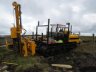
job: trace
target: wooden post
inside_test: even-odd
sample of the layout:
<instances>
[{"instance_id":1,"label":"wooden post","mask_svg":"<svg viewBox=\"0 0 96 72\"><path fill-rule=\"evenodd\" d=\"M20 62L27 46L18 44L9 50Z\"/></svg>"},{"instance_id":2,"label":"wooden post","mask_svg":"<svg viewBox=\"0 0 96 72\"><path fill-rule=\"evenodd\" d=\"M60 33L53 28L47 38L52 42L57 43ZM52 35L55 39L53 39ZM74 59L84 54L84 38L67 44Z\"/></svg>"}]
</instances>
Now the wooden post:
<instances>
[{"instance_id":1,"label":"wooden post","mask_svg":"<svg viewBox=\"0 0 96 72\"><path fill-rule=\"evenodd\" d=\"M93 33L93 42L94 44L95 35Z\"/></svg>"},{"instance_id":2,"label":"wooden post","mask_svg":"<svg viewBox=\"0 0 96 72\"><path fill-rule=\"evenodd\" d=\"M79 31L79 37L81 33Z\"/></svg>"},{"instance_id":3,"label":"wooden post","mask_svg":"<svg viewBox=\"0 0 96 72\"><path fill-rule=\"evenodd\" d=\"M51 38L52 36L52 27L51 29Z\"/></svg>"},{"instance_id":4,"label":"wooden post","mask_svg":"<svg viewBox=\"0 0 96 72\"><path fill-rule=\"evenodd\" d=\"M93 35L92 39L93 37L93 41L92 44L93 42L93 47L94 49L95 39L95 34L93 32L92 37Z\"/></svg>"},{"instance_id":5,"label":"wooden post","mask_svg":"<svg viewBox=\"0 0 96 72\"><path fill-rule=\"evenodd\" d=\"M43 41L43 32L42 34L41 41Z\"/></svg>"},{"instance_id":6,"label":"wooden post","mask_svg":"<svg viewBox=\"0 0 96 72\"><path fill-rule=\"evenodd\" d=\"M71 35L72 33L72 24L71 26Z\"/></svg>"},{"instance_id":7,"label":"wooden post","mask_svg":"<svg viewBox=\"0 0 96 72\"><path fill-rule=\"evenodd\" d=\"M47 45L49 41L49 31L50 19L48 19L48 23L47 34Z\"/></svg>"},{"instance_id":8,"label":"wooden post","mask_svg":"<svg viewBox=\"0 0 96 72\"><path fill-rule=\"evenodd\" d=\"M38 31L38 27L40 23L38 20L38 25L36 27L36 40L37 42Z\"/></svg>"},{"instance_id":9,"label":"wooden post","mask_svg":"<svg viewBox=\"0 0 96 72\"><path fill-rule=\"evenodd\" d=\"M34 32L32 32L32 39L34 39Z\"/></svg>"}]
</instances>

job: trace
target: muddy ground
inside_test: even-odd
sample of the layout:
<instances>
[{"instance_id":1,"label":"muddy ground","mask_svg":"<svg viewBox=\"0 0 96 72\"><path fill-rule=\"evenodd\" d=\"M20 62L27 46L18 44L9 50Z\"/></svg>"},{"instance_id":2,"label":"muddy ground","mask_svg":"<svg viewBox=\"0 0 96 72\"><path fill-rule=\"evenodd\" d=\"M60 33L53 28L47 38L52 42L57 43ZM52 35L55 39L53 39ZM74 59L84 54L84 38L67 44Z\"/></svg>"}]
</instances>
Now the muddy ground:
<instances>
[{"instance_id":1,"label":"muddy ground","mask_svg":"<svg viewBox=\"0 0 96 72\"><path fill-rule=\"evenodd\" d=\"M42 57L44 56L40 56L36 55L35 57L30 56L26 58L20 56L12 51L8 50L7 50L4 48L0 48L0 71L3 72L96 72L96 43L93 43L92 39L91 37L91 42L89 38L85 40L85 37L84 39L83 37L84 41L79 45L78 46L78 47L69 52L57 55L46 58ZM51 64L65 64L72 65L73 68L68 70L64 68L54 67L51 66ZM2 67L5 67L5 70L1 71ZM9 63L14 63L12 64L7 64ZM3 63L3 62L7 62L8 63Z\"/></svg>"}]
</instances>

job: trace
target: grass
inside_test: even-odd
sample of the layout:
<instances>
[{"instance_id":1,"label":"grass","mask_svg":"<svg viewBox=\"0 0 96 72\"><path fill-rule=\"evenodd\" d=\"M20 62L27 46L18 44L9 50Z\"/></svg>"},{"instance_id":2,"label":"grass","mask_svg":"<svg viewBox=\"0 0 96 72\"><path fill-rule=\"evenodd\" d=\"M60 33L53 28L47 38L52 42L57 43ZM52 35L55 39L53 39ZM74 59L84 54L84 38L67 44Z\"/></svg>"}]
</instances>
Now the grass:
<instances>
[{"instance_id":1,"label":"grass","mask_svg":"<svg viewBox=\"0 0 96 72\"><path fill-rule=\"evenodd\" d=\"M1 37L3 38L0 38L0 45L4 45L5 43L5 38Z\"/></svg>"},{"instance_id":2,"label":"grass","mask_svg":"<svg viewBox=\"0 0 96 72\"><path fill-rule=\"evenodd\" d=\"M35 67L34 66L38 67L36 69L38 69L43 70L44 68L44 71L45 72L45 70L47 70L49 66L44 60L45 59L39 56L31 56L25 57L18 55L20 54L16 55L14 52L14 51L7 49L4 47L0 47L0 61L3 62L17 64L18 65L15 69L16 72L22 72L30 68L33 69L35 69Z\"/></svg>"},{"instance_id":3,"label":"grass","mask_svg":"<svg viewBox=\"0 0 96 72\"><path fill-rule=\"evenodd\" d=\"M12 51L9 51L11 50L4 48L6 47L0 47L0 61L6 61L4 62L14 63L18 64L18 65L15 70L17 71L15 72L21 72L27 69L32 68L30 69L34 68L34 65L38 66L38 68L43 69L44 72L47 71L48 71L48 69L49 65L45 62L44 63L44 59L43 59L38 56L32 57L33 56L23 57L19 55L15 56L17 55ZM79 45L81 46L77 46L79 47L75 50L78 52L83 52L90 53L88 52L92 53L96 53L96 45L95 43L93 48L92 39L93 41L92 37L88 36L83 36L81 37L80 37L83 42ZM4 43L5 41L4 37L3 39L1 38L0 38L0 42ZM88 43L86 43L87 40ZM96 36L95 39L96 41Z\"/></svg>"},{"instance_id":4,"label":"grass","mask_svg":"<svg viewBox=\"0 0 96 72\"><path fill-rule=\"evenodd\" d=\"M0 59L2 56L3 60L3 61L10 62L14 62L20 64L18 65L22 65L25 64L23 65L29 64L33 64L37 62L36 58L37 59L38 58L30 56L26 57L21 56L18 54L17 56L14 52L14 51L7 49L4 47L0 47Z\"/></svg>"},{"instance_id":5,"label":"grass","mask_svg":"<svg viewBox=\"0 0 96 72\"><path fill-rule=\"evenodd\" d=\"M25 57L18 55L20 54L16 55L14 52L14 51L7 49L4 47L0 47L0 61L2 62L11 63L15 63L19 65L16 67L16 72L21 72L29 68L34 68L34 64L35 65L38 67L37 70L38 68L46 70L46 68L47 70L49 65L43 61L45 60L43 59L42 58L38 56L33 56L35 57L31 56ZM5 38L0 38L0 41L3 45L5 42ZM10 42L11 41L9 37L7 38L6 39ZM45 72L46 71L44 71L44 72Z\"/></svg>"},{"instance_id":6,"label":"grass","mask_svg":"<svg viewBox=\"0 0 96 72\"><path fill-rule=\"evenodd\" d=\"M81 44L77 47L76 51L78 52L79 51L80 52L91 53L93 53L91 54L96 53L96 36L94 39L95 42L93 42L93 37L91 36L81 36L80 39L82 40Z\"/></svg>"}]
</instances>

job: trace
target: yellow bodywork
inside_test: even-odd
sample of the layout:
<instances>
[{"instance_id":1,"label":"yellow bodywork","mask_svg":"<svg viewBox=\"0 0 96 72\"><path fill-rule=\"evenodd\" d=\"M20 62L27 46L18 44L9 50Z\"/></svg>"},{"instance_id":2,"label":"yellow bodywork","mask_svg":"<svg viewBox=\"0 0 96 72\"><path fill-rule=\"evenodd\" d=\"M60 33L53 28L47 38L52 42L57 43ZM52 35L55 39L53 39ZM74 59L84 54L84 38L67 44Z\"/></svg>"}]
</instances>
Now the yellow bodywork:
<instances>
[{"instance_id":1,"label":"yellow bodywork","mask_svg":"<svg viewBox=\"0 0 96 72\"><path fill-rule=\"evenodd\" d=\"M17 38L17 34L16 27L12 27L11 30L11 38Z\"/></svg>"},{"instance_id":2,"label":"yellow bodywork","mask_svg":"<svg viewBox=\"0 0 96 72\"><path fill-rule=\"evenodd\" d=\"M25 57L29 55L29 53L31 53L33 57L34 54L35 56L35 50L36 46L35 42L31 40L28 38L23 37L21 36L22 30L21 18L20 20L21 16L21 12L20 7L21 9L20 4L18 4L15 2L13 2L14 10L15 8L16 21L16 28L15 26L11 28L11 37L12 39L17 38L18 38L17 35L17 34L21 35L18 37L22 39L20 39L22 45L21 46L22 53Z\"/></svg>"},{"instance_id":3,"label":"yellow bodywork","mask_svg":"<svg viewBox=\"0 0 96 72\"><path fill-rule=\"evenodd\" d=\"M21 40L22 46L22 53L24 57L27 57L30 53L33 57L36 53L36 46L35 42L28 38L23 38L22 36ZM10 44L10 42L9 44L6 38L6 47L7 49L9 45L13 45L13 43Z\"/></svg>"},{"instance_id":4,"label":"yellow bodywork","mask_svg":"<svg viewBox=\"0 0 96 72\"><path fill-rule=\"evenodd\" d=\"M18 29L20 30L18 32L17 29L15 26L11 28L11 38L17 38L17 33L21 33L20 34L22 33L22 29Z\"/></svg>"},{"instance_id":5,"label":"yellow bodywork","mask_svg":"<svg viewBox=\"0 0 96 72\"><path fill-rule=\"evenodd\" d=\"M24 57L27 57L30 53L33 57L35 55L36 51L36 46L35 42L30 40L31 39L25 38L23 38L21 39L22 43L21 41L22 45L22 53ZM7 39L6 41L6 47L7 49L9 45L13 45L13 43L9 44L11 43L8 43Z\"/></svg>"},{"instance_id":6,"label":"yellow bodywork","mask_svg":"<svg viewBox=\"0 0 96 72\"><path fill-rule=\"evenodd\" d=\"M80 43L80 39L78 34L71 34L70 32L69 37L69 41L67 42L73 42L79 44ZM66 30L65 28L64 34L67 34L68 32L67 28Z\"/></svg>"},{"instance_id":7,"label":"yellow bodywork","mask_svg":"<svg viewBox=\"0 0 96 72\"><path fill-rule=\"evenodd\" d=\"M69 42L74 42L78 44L80 43L80 40L79 35L75 34L70 34L69 37Z\"/></svg>"},{"instance_id":8,"label":"yellow bodywork","mask_svg":"<svg viewBox=\"0 0 96 72\"><path fill-rule=\"evenodd\" d=\"M8 43L6 39L6 48L7 48L11 45L14 47L12 48L16 47L20 47L18 48L16 49L20 49L20 54L22 51L22 53L25 57L29 55L30 52L32 56L35 55L36 46L35 42L28 38L22 37L21 33L22 35L23 26L22 28L21 15L21 5L16 2L13 2L12 4L14 8L16 20L16 25L15 25L10 29L11 33L11 38L13 41L13 43L11 44ZM24 33L23 37L25 35ZM17 45L16 46L16 44L17 44Z\"/></svg>"},{"instance_id":9,"label":"yellow bodywork","mask_svg":"<svg viewBox=\"0 0 96 72\"><path fill-rule=\"evenodd\" d=\"M32 46L30 47L32 52L32 56L35 55L36 49L36 45L34 41L31 41L30 45Z\"/></svg>"},{"instance_id":10,"label":"yellow bodywork","mask_svg":"<svg viewBox=\"0 0 96 72\"><path fill-rule=\"evenodd\" d=\"M26 38L22 39L22 41L23 45L24 43L22 51L24 55L24 57L28 56L28 55L30 52L32 56L34 56L36 51L36 45L34 41L31 41L29 38Z\"/></svg>"}]
</instances>

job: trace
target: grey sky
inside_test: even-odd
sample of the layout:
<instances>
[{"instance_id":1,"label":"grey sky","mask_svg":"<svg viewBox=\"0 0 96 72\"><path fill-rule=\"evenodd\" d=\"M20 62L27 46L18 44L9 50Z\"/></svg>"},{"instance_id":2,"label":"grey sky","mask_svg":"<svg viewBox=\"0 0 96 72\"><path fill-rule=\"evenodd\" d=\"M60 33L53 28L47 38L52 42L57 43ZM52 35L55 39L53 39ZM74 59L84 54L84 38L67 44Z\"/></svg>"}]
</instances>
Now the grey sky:
<instances>
[{"instance_id":1,"label":"grey sky","mask_svg":"<svg viewBox=\"0 0 96 72\"><path fill-rule=\"evenodd\" d=\"M47 19L49 18L51 19L51 23L56 23L65 24L66 22L70 22L73 26L73 32L80 32L78 31L85 33L96 33L96 27L95 29L96 25L96 0L15 0L16 1L21 4L22 15L22 19L23 27L27 30L27 34L31 34L32 31L35 31L35 26L37 25L37 21L39 20L41 24L45 24L47 23ZM10 34L10 27L12 27L12 25L13 25L15 21L14 20L13 10L12 3L14 0L0 0L0 34ZM43 31L42 29L39 30Z\"/></svg>"}]
</instances>

